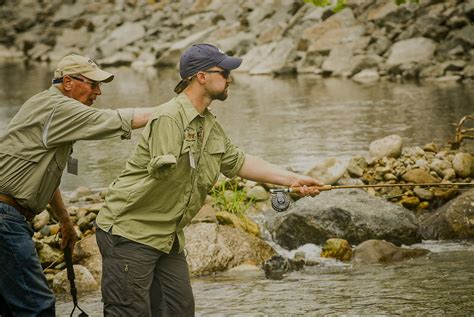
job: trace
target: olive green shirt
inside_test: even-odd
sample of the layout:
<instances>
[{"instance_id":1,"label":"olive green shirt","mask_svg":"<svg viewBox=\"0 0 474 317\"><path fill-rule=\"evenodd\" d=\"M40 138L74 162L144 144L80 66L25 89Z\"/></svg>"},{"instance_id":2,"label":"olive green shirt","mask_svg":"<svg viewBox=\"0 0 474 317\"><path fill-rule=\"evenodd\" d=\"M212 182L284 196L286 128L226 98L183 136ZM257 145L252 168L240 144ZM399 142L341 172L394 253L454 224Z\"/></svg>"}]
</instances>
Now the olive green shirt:
<instances>
[{"instance_id":1,"label":"olive green shirt","mask_svg":"<svg viewBox=\"0 0 474 317\"><path fill-rule=\"evenodd\" d=\"M202 206L208 193L217 180L220 173L228 177L236 176L244 162L244 152L232 144L213 114L207 109L201 116L195 109L185 94L181 94L168 102L159 106L142 133L137 146L121 175L111 184L103 206L96 219L97 225L103 230L149 246L168 254L177 236L181 251L184 247L184 228L197 213Z\"/></svg>"},{"instance_id":2,"label":"olive green shirt","mask_svg":"<svg viewBox=\"0 0 474 317\"><path fill-rule=\"evenodd\" d=\"M16 115L12 119L5 135L0 137L0 192L14 197L22 206L31 210L36 213L42 212L50 201L61 180L62 173L71 154L74 142L78 140L93 140L104 139L118 136L129 139L131 135L131 123L133 116L133 109L108 110L89 107L74 99L67 97L54 85L50 88L35 95L23 104Z\"/></svg>"}]
</instances>

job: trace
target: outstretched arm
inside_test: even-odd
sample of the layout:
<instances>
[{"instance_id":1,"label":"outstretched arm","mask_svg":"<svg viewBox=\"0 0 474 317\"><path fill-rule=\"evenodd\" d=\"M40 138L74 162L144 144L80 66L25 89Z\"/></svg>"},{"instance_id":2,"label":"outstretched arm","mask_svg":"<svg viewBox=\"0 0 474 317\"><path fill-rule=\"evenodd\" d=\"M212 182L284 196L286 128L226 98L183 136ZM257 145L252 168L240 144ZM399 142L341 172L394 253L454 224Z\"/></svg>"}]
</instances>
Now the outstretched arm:
<instances>
[{"instance_id":1,"label":"outstretched arm","mask_svg":"<svg viewBox=\"0 0 474 317\"><path fill-rule=\"evenodd\" d=\"M240 177L259 182L269 183L291 187L300 187L300 195L309 195L313 196L319 194L319 191L314 188L305 186L322 186L323 184L319 181L311 177L294 173L281 168L262 159L251 155L245 154L245 160L238 174Z\"/></svg>"},{"instance_id":2,"label":"outstretched arm","mask_svg":"<svg viewBox=\"0 0 474 317\"><path fill-rule=\"evenodd\" d=\"M131 125L132 129L136 129L144 127L152 116L156 109L155 107L148 107L146 108L136 108L134 109L134 113Z\"/></svg>"}]
</instances>

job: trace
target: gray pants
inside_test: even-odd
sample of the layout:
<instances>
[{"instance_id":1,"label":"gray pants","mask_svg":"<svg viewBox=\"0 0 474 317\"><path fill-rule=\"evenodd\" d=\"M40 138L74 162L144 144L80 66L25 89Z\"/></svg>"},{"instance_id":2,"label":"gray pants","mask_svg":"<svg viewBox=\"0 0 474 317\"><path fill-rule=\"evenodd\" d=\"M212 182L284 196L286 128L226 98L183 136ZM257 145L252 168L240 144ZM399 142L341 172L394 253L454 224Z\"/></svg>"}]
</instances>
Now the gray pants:
<instances>
[{"instance_id":1,"label":"gray pants","mask_svg":"<svg viewBox=\"0 0 474 317\"><path fill-rule=\"evenodd\" d=\"M104 304L104 316L194 316L194 301L187 264L184 252L178 253L178 244L176 239L172 249L169 254L157 250L153 248L104 231L97 228L96 237L103 261L102 281L101 285L102 297Z\"/></svg>"}]
</instances>

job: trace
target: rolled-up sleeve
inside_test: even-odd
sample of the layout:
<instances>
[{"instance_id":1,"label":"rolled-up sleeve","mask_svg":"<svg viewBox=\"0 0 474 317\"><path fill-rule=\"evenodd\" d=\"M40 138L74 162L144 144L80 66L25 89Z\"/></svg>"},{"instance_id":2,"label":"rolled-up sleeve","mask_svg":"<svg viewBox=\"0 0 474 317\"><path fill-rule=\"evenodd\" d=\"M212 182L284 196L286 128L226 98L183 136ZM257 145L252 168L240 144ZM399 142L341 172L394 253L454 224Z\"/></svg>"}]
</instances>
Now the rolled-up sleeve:
<instances>
[{"instance_id":1,"label":"rolled-up sleeve","mask_svg":"<svg viewBox=\"0 0 474 317\"><path fill-rule=\"evenodd\" d=\"M182 136L182 132L174 118L166 116L161 116L151 121L148 142L150 155L150 161L147 167L148 173L154 178L158 179L162 176L170 174L176 169L177 163L181 150Z\"/></svg>"},{"instance_id":2,"label":"rolled-up sleeve","mask_svg":"<svg viewBox=\"0 0 474 317\"><path fill-rule=\"evenodd\" d=\"M244 151L232 143L230 139L226 137L225 146L226 150L223 156L221 164L221 173L225 175L226 177L231 178L237 175L241 168L243 164L245 159L245 155Z\"/></svg>"},{"instance_id":3,"label":"rolled-up sleeve","mask_svg":"<svg viewBox=\"0 0 474 317\"><path fill-rule=\"evenodd\" d=\"M122 129L124 132L121 136L122 139L131 139L132 122L134 115L134 109L132 108L124 108L122 109L118 109L117 111L121 119L122 123Z\"/></svg>"}]
</instances>

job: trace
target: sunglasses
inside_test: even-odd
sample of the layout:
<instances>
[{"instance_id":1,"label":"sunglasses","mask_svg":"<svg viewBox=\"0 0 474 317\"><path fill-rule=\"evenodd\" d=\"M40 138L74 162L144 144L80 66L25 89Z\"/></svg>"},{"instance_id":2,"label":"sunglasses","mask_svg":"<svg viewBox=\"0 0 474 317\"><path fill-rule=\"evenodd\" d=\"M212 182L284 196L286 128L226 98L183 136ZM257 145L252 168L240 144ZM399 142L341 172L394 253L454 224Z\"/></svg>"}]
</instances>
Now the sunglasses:
<instances>
[{"instance_id":1,"label":"sunglasses","mask_svg":"<svg viewBox=\"0 0 474 317\"><path fill-rule=\"evenodd\" d=\"M74 76L70 76L69 74L69 77L75 80L80 81L86 83L90 85L92 89L100 88L102 84L102 82L92 81L90 81L86 79Z\"/></svg>"},{"instance_id":2,"label":"sunglasses","mask_svg":"<svg viewBox=\"0 0 474 317\"><path fill-rule=\"evenodd\" d=\"M206 70L202 72L211 73L217 73L221 74L224 79L228 79L230 75L230 70L229 70L223 69L225 70Z\"/></svg>"}]
</instances>

